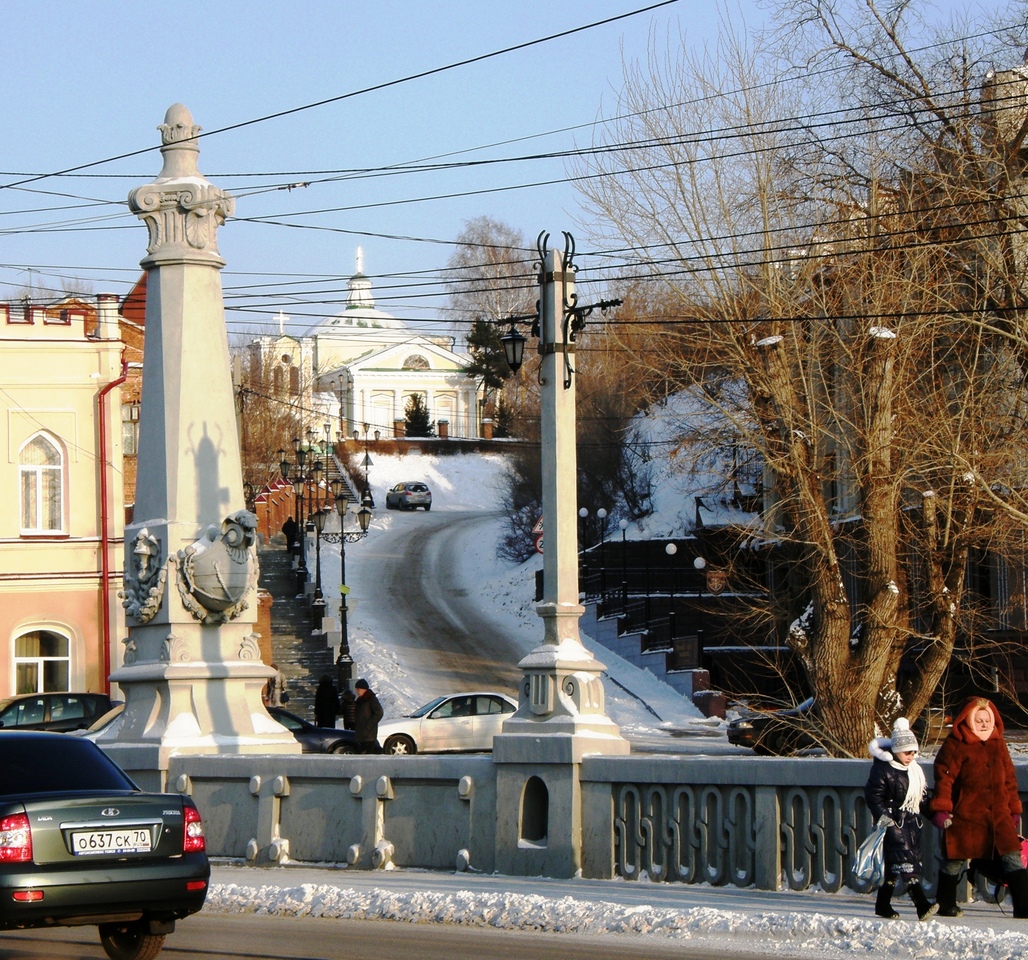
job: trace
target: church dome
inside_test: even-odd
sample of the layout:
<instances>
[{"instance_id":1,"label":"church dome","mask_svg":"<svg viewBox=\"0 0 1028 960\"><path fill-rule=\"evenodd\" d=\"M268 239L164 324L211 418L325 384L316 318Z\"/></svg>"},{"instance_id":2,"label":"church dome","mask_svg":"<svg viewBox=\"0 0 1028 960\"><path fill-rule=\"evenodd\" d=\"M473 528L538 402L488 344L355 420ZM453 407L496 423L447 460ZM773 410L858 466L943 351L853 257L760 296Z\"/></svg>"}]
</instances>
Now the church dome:
<instances>
[{"instance_id":1,"label":"church dome","mask_svg":"<svg viewBox=\"0 0 1028 960\"><path fill-rule=\"evenodd\" d=\"M356 273L349 278L348 285L347 306L343 312L318 323L307 332L308 336L343 335L357 330L364 331L371 329L406 329L406 324L401 320L383 311L376 309L372 291L372 282L363 272L363 250L358 246L356 262Z\"/></svg>"}]
</instances>

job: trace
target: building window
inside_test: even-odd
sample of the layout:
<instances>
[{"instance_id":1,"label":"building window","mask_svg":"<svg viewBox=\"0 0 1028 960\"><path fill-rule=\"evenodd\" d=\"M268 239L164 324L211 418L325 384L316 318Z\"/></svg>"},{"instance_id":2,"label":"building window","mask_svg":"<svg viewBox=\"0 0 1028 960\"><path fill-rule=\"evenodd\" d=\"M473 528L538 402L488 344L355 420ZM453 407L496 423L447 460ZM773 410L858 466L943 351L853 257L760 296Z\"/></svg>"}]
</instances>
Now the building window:
<instances>
[{"instance_id":1,"label":"building window","mask_svg":"<svg viewBox=\"0 0 1028 960\"><path fill-rule=\"evenodd\" d=\"M122 427L122 446L124 455L135 456L138 451L139 412L140 404L123 404L121 409Z\"/></svg>"},{"instance_id":2,"label":"building window","mask_svg":"<svg viewBox=\"0 0 1028 960\"><path fill-rule=\"evenodd\" d=\"M407 370L427 370L431 368L428 361L423 355L418 354L414 354L408 356L403 362L402 369Z\"/></svg>"},{"instance_id":3,"label":"building window","mask_svg":"<svg viewBox=\"0 0 1028 960\"><path fill-rule=\"evenodd\" d=\"M23 533L55 532L63 530L63 457L60 449L44 435L37 435L22 448L19 459L21 499L21 527Z\"/></svg>"},{"instance_id":4,"label":"building window","mask_svg":"<svg viewBox=\"0 0 1028 960\"><path fill-rule=\"evenodd\" d=\"M40 630L23 634L15 639L15 658L16 694L64 691L69 690L70 664L70 646L68 638L46 630Z\"/></svg>"}]
</instances>

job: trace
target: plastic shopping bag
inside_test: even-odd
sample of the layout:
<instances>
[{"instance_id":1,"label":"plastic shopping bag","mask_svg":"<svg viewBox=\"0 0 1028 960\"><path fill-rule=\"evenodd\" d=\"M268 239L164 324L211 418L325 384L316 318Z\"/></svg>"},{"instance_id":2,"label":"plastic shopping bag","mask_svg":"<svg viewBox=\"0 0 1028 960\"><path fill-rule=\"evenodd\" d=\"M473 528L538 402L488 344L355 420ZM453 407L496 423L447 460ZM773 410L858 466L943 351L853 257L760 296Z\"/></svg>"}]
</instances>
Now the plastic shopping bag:
<instances>
[{"instance_id":1,"label":"plastic shopping bag","mask_svg":"<svg viewBox=\"0 0 1028 960\"><path fill-rule=\"evenodd\" d=\"M884 840L887 826L879 823L862 843L858 849L853 868L853 876L872 885L880 885L884 878Z\"/></svg>"}]
</instances>

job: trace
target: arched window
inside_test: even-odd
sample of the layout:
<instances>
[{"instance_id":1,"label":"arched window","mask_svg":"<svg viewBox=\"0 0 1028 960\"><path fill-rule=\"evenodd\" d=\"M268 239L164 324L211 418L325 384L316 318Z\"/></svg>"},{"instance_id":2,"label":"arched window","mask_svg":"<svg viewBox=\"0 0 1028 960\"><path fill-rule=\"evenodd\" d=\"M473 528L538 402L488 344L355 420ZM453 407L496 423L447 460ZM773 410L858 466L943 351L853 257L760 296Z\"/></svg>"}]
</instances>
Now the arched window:
<instances>
[{"instance_id":1,"label":"arched window","mask_svg":"<svg viewBox=\"0 0 1028 960\"><path fill-rule=\"evenodd\" d=\"M47 630L39 630L23 634L15 639L15 658L16 694L69 690L70 662L70 644L68 638Z\"/></svg>"},{"instance_id":2,"label":"arched window","mask_svg":"<svg viewBox=\"0 0 1028 960\"><path fill-rule=\"evenodd\" d=\"M22 448L19 458L21 501L21 528L23 533L55 532L63 530L63 504L64 466L62 452L54 442L43 434L36 436Z\"/></svg>"},{"instance_id":3,"label":"arched window","mask_svg":"<svg viewBox=\"0 0 1028 960\"><path fill-rule=\"evenodd\" d=\"M408 356L403 362L402 369L407 370L427 370L431 368L428 361L423 355L418 354L414 354Z\"/></svg>"}]
</instances>

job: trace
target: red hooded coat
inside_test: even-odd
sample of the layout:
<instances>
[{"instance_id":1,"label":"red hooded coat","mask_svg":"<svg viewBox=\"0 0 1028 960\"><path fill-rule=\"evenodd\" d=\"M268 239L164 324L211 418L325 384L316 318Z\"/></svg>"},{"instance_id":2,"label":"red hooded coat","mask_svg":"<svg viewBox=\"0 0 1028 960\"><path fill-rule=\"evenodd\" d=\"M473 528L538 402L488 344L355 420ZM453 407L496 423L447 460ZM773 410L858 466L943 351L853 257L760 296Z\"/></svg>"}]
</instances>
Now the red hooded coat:
<instances>
[{"instance_id":1,"label":"red hooded coat","mask_svg":"<svg viewBox=\"0 0 1028 960\"><path fill-rule=\"evenodd\" d=\"M952 816L953 824L943 832L942 854L948 859L990 858L1020 850L1020 842L1012 817L1022 813L1015 772L1003 734L1003 723L996 706L984 698L974 697L964 703L954 721L952 730L940 749L934 763L935 786L930 808L934 812L945 812ZM981 706L987 707L994 716L995 728L987 741L980 740L971 729L971 716Z\"/></svg>"}]
</instances>

